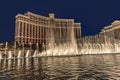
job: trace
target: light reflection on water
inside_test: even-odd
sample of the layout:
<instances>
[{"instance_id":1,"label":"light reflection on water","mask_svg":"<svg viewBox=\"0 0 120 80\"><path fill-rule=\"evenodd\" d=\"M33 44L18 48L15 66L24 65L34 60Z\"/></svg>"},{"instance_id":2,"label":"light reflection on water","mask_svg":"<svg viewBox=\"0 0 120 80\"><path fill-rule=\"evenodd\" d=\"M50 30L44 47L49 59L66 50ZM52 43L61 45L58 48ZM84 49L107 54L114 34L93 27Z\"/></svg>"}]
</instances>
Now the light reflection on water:
<instances>
[{"instance_id":1,"label":"light reflection on water","mask_svg":"<svg viewBox=\"0 0 120 80\"><path fill-rule=\"evenodd\" d=\"M17 59L4 60L0 60L0 80L36 80L44 80L42 79L49 80L83 80L87 79L92 80L113 80L120 79L120 54L109 54L107 55L85 55L70 57L53 57L35 58Z\"/></svg>"}]
</instances>

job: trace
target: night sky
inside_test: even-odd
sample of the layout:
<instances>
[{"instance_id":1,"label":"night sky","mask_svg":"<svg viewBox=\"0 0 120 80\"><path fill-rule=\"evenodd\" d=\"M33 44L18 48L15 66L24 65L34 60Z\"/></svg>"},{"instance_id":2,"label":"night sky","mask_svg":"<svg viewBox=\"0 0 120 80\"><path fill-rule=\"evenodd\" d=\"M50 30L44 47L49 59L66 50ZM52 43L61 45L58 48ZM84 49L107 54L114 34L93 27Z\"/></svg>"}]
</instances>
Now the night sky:
<instances>
[{"instance_id":1,"label":"night sky","mask_svg":"<svg viewBox=\"0 0 120 80\"><path fill-rule=\"evenodd\" d=\"M75 22L81 22L82 26L82 36L93 35L97 34L103 27L109 25L115 20L119 20L120 18L120 1L118 0L1 0L0 3L0 42L11 41L15 40L14 39L15 25L15 17L18 13L22 13L22 14L27 12L28 11L45 16L48 16L49 13L55 13L55 17L60 18L66 18L75 19Z\"/></svg>"}]
</instances>

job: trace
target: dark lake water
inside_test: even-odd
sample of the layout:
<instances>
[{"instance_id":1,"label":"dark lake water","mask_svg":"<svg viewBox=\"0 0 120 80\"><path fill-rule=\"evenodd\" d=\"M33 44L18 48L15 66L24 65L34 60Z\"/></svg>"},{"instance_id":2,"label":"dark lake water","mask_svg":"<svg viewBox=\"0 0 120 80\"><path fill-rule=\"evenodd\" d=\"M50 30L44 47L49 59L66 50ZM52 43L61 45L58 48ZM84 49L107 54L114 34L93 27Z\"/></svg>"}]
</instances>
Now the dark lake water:
<instances>
[{"instance_id":1,"label":"dark lake water","mask_svg":"<svg viewBox=\"0 0 120 80\"><path fill-rule=\"evenodd\" d=\"M52 57L34 58L18 59L4 60L0 60L0 80L120 80L120 54L108 54L106 55L85 55L70 57Z\"/></svg>"}]
</instances>

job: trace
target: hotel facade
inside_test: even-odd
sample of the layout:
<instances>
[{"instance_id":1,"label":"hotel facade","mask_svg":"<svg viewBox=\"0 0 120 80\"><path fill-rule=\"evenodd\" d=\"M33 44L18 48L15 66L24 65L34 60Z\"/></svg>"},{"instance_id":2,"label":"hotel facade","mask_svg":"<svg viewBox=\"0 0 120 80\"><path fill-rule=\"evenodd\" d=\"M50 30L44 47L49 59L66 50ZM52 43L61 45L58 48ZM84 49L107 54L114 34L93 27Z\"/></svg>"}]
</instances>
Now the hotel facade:
<instances>
[{"instance_id":1,"label":"hotel facade","mask_svg":"<svg viewBox=\"0 0 120 80\"><path fill-rule=\"evenodd\" d=\"M112 22L112 24L103 28L100 33L100 35L104 35L102 36L107 37L115 39L120 39L120 20L114 20L116 21Z\"/></svg>"},{"instance_id":2,"label":"hotel facade","mask_svg":"<svg viewBox=\"0 0 120 80\"><path fill-rule=\"evenodd\" d=\"M41 43L45 43L45 44L53 42L53 41L58 44L61 43L67 42L71 41L71 38L74 37L75 39L79 39L81 36L81 25L80 23L76 23L75 24L74 19L63 19L55 18L55 14L51 13L50 12L49 17L47 17L36 14L29 12L28 12L24 14L18 14L15 16L16 20L15 25L16 23L15 32L15 43L16 41L19 45L24 44L28 45L32 44Z\"/></svg>"}]
</instances>

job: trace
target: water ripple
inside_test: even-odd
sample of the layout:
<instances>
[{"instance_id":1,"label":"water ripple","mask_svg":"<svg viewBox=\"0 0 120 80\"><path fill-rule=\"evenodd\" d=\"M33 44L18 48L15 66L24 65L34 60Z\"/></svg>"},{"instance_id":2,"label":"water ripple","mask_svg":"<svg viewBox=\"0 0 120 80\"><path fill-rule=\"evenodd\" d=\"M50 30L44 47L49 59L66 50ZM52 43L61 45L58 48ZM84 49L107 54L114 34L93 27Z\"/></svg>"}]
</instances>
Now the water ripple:
<instances>
[{"instance_id":1,"label":"water ripple","mask_svg":"<svg viewBox=\"0 0 120 80\"><path fill-rule=\"evenodd\" d=\"M36 80L120 80L120 54L111 54L107 55L85 55L70 57L52 57L36 58L32 58L8 60L0 60L0 80Z\"/></svg>"}]
</instances>

